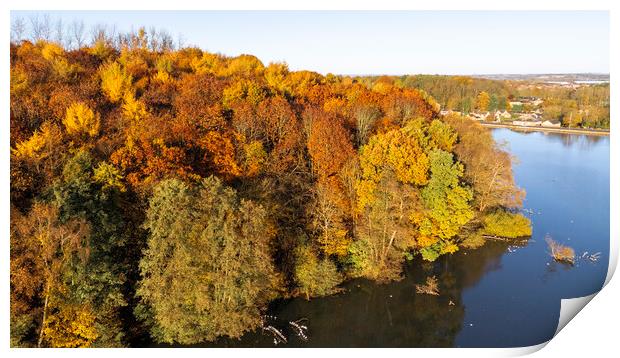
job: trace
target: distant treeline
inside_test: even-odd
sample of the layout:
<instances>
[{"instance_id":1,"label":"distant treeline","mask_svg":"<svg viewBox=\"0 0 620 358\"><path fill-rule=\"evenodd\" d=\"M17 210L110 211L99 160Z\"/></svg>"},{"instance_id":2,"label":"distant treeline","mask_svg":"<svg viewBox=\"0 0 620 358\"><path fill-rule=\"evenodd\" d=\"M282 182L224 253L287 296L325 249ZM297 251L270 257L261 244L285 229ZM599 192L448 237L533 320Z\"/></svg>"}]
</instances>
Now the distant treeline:
<instances>
[{"instance_id":1,"label":"distant treeline","mask_svg":"<svg viewBox=\"0 0 620 358\"><path fill-rule=\"evenodd\" d=\"M371 88L387 84L405 88L415 88L423 90L433 97L440 105L442 109L457 111L464 113L504 110L515 113L535 111L539 108L542 112L542 118L550 120L560 120L564 127L609 128L610 122L610 89L609 84L584 85L574 88L526 81L493 80L463 76L416 75L403 76L362 77L357 79ZM526 104L513 107L509 103L513 101L518 102L521 97L534 97L542 99L543 103L537 106Z\"/></svg>"}]
</instances>

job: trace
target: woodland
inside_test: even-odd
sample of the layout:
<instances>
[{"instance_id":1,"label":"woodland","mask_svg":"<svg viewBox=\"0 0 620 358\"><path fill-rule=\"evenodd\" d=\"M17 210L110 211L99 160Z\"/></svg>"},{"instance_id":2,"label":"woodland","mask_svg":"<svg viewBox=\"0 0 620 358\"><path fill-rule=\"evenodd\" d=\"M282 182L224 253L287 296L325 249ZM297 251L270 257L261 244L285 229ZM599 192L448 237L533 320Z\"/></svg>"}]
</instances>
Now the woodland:
<instances>
[{"instance_id":1,"label":"woodland","mask_svg":"<svg viewBox=\"0 0 620 358\"><path fill-rule=\"evenodd\" d=\"M10 47L10 232L10 289L11 345L15 347L123 347L145 339L163 343L195 344L224 337L237 337L260 327L267 305L274 299L300 296L309 299L336 293L341 282L359 277L384 282L401 279L404 264L421 264L461 250L473 250L492 237L515 238L531 236L530 221L519 213L525 193L515 184L512 169L513 159L482 125L456 114L441 117L439 103L423 89L386 80L371 84L353 77L292 70L284 63L264 64L252 55L229 57L192 47L176 47L165 37L144 30L114 37L99 35L90 42L69 47L56 41L12 41Z\"/></svg>"}]
</instances>

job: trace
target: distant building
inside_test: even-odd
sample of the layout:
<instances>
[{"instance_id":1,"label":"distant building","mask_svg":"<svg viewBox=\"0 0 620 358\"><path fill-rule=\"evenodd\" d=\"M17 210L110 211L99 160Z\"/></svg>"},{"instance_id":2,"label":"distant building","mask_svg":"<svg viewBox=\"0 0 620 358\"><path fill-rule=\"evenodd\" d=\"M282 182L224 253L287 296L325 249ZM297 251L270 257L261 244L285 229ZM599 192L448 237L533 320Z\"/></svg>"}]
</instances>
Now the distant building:
<instances>
[{"instance_id":1,"label":"distant building","mask_svg":"<svg viewBox=\"0 0 620 358\"><path fill-rule=\"evenodd\" d=\"M546 120L542 122L541 126L544 127L561 127L561 122L557 120Z\"/></svg>"},{"instance_id":2,"label":"distant building","mask_svg":"<svg viewBox=\"0 0 620 358\"><path fill-rule=\"evenodd\" d=\"M511 119L512 117L512 115L508 112L504 110L505 111L501 111L497 110L494 114L496 121L500 121L503 119Z\"/></svg>"},{"instance_id":3,"label":"distant building","mask_svg":"<svg viewBox=\"0 0 620 358\"><path fill-rule=\"evenodd\" d=\"M440 113L440 115L444 116L452 114L458 115L462 115L460 111L446 110L441 110Z\"/></svg>"},{"instance_id":4,"label":"distant building","mask_svg":"<svg viewBox=\"0 0 620 358\"><path fill-rule=\"evenodd\" d=\"M524 121L536 121L540 119L537 113L524 113L519 115L519 120Z\"/></svg>"},{"instance_id":5,"label":"distant building","mask_svg":"<svg viewBox=\"0 0 620 358\"><path fill-rule=\"evenodd\" d=\"M512 122L513 125L518 126L541 126L542 124L543 123L539 120L531 121L518 120L516 120Z\"/></svg>"},{"instance_id":6,"label":"distant building","mask_svg":"<svg viewBox=\"0 0 620 358\"><path fill-rule=\"evenodd\" d=\"M541 99L537 99L532 101L531 100L530 104L534 106L538 106L542 104L543 104L544 101Z\"/></svg>"},{"instance_id":7,"label":"distant building","mask_svg":"<svg viewBox=\"0 0 620 358\"><path fill-rule=\"evenodd\" d=\"M529 97L521 97L517 99L517 102L513 102L518 105L521 104L525 104L530 105L535 107L541 105L543 102L543 100L537 97L527 96Z\"/></svg>"},{"instance_id":8,"label":"distant building","mask_svg":"<svg viewBox=\"0 0 620 358\"><path fill-rule=\"evenodd\" d=\"M487 117L491 114L488 112L484 113L480 113L474 112L469 114L470 118L474 119L475 120L483 121L487 119Z\"/></svg>"}]
</instances>

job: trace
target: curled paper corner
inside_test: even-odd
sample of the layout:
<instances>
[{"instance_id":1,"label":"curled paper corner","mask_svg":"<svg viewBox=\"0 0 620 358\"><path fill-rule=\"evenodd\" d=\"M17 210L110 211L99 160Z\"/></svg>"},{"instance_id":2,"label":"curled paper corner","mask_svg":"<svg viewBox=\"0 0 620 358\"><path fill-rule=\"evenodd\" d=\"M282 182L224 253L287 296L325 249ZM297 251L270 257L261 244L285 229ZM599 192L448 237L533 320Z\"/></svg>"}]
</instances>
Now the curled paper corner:
<instances>
[{"instance_id":1,"label":"curled paper corner","mask_svg":"<svg viewBox=\"0 0 620 358\"><path fill-rule=\"evenodd\" d=\"M610 239L610 254L608 266L608 270L605 281L603 285L603 288L609 283L613 276L616 270L618 262L618 251L619 240Z\"/></svg>"},{"instance_id":2,"label":"curled paper corner","mask_svg":"<svg viewBox=\"0 0 620 358\"><path fill-rule=\"evenodd\" d=\"M569 321L573 319L596 295L599 292L597 292L590 295L581 297L566 299L562 299L561 302L560 316L558 321L558 325L554 337L567 325Z\"/></svg>"},{"instance_id":3,"label":"curled paper corner","mask_svg":"<svg viewBox=\"0 0 620 358\"><path fill-rule=\"evenodd\" d=\"M535 345L523 347L507 348L508 349L504 352L503 356L508 357L517 357L532 354L540 350L546 346L549 342L550 341L548 341Z\"/></svg>"},{"instance_id":4,"label":"curled paper corner","mask_svg":"<svg viewBox=\"0 0 620 358\"><path fill-rule=\"evenodd\" d=\"M542 349L579 313L592 299L599 292L597 292L590 295L581 297L566 299L562 299L561 302L560 314L556 331L551 339L539 344L531 346L514 348L505 355L508 356L522 356L534 353Z\"/></svg>"}]
</instances>

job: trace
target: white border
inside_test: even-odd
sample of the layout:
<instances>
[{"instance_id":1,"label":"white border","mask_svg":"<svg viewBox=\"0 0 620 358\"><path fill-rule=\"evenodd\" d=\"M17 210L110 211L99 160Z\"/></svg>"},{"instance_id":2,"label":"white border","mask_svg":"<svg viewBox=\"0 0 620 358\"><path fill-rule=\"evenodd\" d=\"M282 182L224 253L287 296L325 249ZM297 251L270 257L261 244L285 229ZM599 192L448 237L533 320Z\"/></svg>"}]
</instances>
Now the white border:
<instances>
[{"instance_id":1,"label":"white border","mask_svg":"<svg viewBox=\"0 0 620 358\"><path fill-rule=\"evenodd\" d=\"M103 2L87 2L76 0L47 1L23 0L19 2L5 1L0 5L3 9L0 20L3 27L0 40L6 50L1 58L3 85L0 89L3 112L4 126L0 133L2 144L0 161L5 174L0 177L2 198L0 218L3 230L4 247L1 251L2 274L2 304L1 313L4 322L1 327L2 343L11 354L30 355L43 353L47 356L60 356L84 354L107 356L111 353L123 355L147 353L140 349L112 351L108 349L92 350L8 350L9 274L9 120L9 60L8 56L9 38L10 10L132 10L147 9L154 10L237 9L260 10L391 10L610 10L611 89L612 93L611 114L614 124L618 117L616 102L618 91L618 79L613 69L620 59L618 55L618 17L618 1L590 0L586 2L573 0L522 0L509 2L484 0L439 0L419 2L395 0L347 0L339 1L329 0L299 1L265 0L261 1L243 0L232 0L212 2L181 0L170 1L156 0L130 2L119 0L110 0ZM611 220L610 264L603 294L593 298L591 303L555 338L537 355L571 357L585 354L592 355L609 356L609 352L616 351L617 332L614 318L619 316L620 287L617 281L609 283L617 265L619 232L618 220ZM547 344L537 346L512 349L419 349L413 351L406 349L358 350L344 353L355 355L388 354L402 356L417 354L440 356L512 356L526 354L539 350ZM292 352L288 349L257 349L250 351L242 349L208 350L192 349L175 350L159 349L148 351L149 355L164 356L175 354L203 356L208 355L244 356L250 354L260 356L314 356L318 353L313 349L296 350ZM610 218L619 218L618 184L620 180L618 169L618 147L616 136L611 134L610 179L611 185ZM341 350L321 350L321 354L343 354Z\"/></svg>"}]
</instances>

